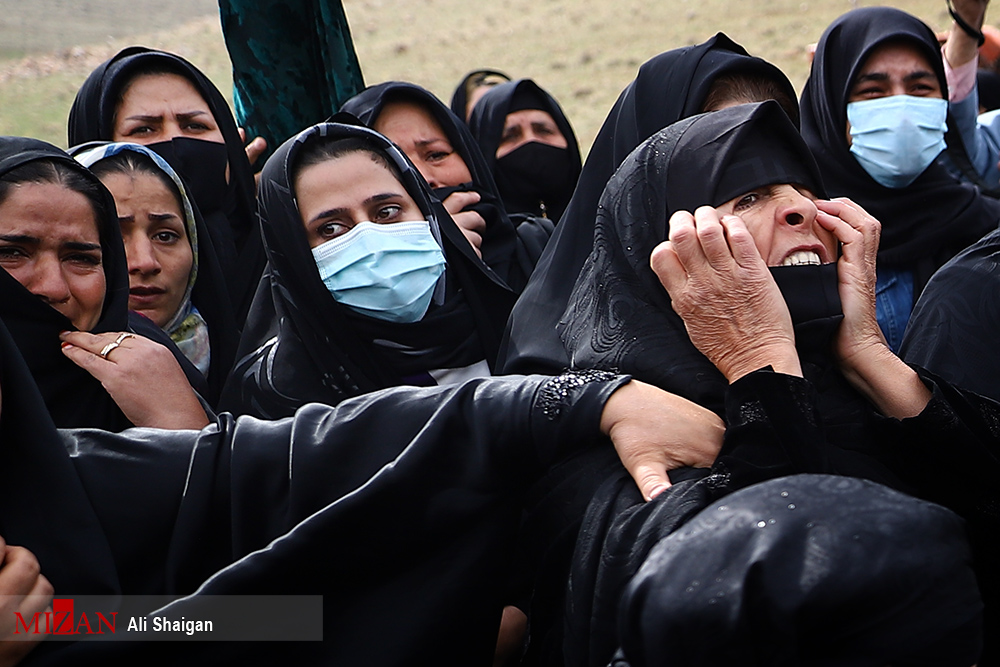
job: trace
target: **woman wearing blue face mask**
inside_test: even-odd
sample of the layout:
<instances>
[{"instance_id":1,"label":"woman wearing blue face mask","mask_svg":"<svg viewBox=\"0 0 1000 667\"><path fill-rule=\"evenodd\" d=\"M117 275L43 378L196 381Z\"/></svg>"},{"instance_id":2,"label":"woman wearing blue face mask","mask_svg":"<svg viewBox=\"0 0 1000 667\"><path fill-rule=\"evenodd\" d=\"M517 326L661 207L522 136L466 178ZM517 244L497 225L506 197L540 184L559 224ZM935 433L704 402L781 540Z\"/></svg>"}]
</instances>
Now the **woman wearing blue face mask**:
<instances>
[{"instance_id":1,"label":"woman wearing blue face mask","mask_svg":"<svg viewBox=\"0 0 1000 667\"><path fill-rule=\"evenodd\" d=\"M237 356L238 361L222 398L227 410L269 418L284 417L306 402L338 403L344 398L391 386L448 384L491 374L503 326L515 297L498 276L481 260L405 155L382 135L362 127L327 122L307 129L281 146L265 165L260 182L260 210L270 270L255 298Z\"/></svg>"},{"instance_id":2,"label":"woman wearing blue face mask","mask_svg":"<svg viewBox=\"0 0 1000 667\"><path fill-rule=\"evenodd\" d=\"M884 224L879 248L877 299L879 323L892 349L897 350L913 304L931 274L951 257L1000 223L1000 203L981 195L977 189L954 178L936 160L943 151L950 124L948 113L948 87L941 54L933 32L920 20L895 8L875 7L850 11L829 26L818 44L812 70L801 97L802 133L817 159L830 195L850 197Z\"/></svg>"}]
</instances>

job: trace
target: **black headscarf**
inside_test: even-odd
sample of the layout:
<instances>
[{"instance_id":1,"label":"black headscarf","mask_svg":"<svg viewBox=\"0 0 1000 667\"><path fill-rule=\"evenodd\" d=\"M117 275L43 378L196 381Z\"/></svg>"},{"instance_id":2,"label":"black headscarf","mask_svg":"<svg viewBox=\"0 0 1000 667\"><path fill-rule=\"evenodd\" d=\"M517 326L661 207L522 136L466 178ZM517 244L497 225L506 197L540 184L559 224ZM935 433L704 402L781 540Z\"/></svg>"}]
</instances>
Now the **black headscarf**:
<instances>
[{"instance_id":1,"label":"black headscarf","mask_svg":"<svg viewBox=\"0 0 1000 667\"><path fill-rule=\"evenodd\" d=\"M453 113L464 122L468 115L468 86L471 79L477 76L491 76L509 81L511 80L507 74L498 70L486 69L480 69L469 72L462 80L455 90L450 102L450 107Z\"/></svg>"},{"instance_id":2,"label":"black headscarf","mask_svg":"<svg viewBox=\"0 0 1000 667\"><path fill-rule=\"evenodd\" d=\"M303 403L315 401L333 404L351 396L390 386L428 382L427 370L463 367L485 359L492 369L501 332L515 295L482 261L440 204L433 199L424 180L402 152L382 135L363 127L329 123L313 126L283 144L267 162L260 181L260 212L270 269L257 294L241 342L237 364L223 398L224 409L271 418L288 415ZM440 234L447 263L445 300L413 324L385 322L358 314L334 300L321 279L306 236L293 191L292 168L305 141L320 137L366 137L381 147L386 157L401 172L403 186Z\"/></svg>"},{"instance_id":3,"label":"black headscarf","mask_svg":"<svg viewBox=\"0 0 1000 667\"><path fill-rule=\"evenodd\" d=\"M595 222L600 197L610 177L635 147L661 129L683 118L700 113L712 83L722 74L744 72L759 74L780 83L792 101L796 99L794 88L780 69L763 60L749 56L743 48L721 33L702 44L673 50L656 56L641 67L634 81L623 91L596 138L579 179L576 191L511 316L501 352L500 364L504 372L542 372L555 373L568 366L568 359L555 327L569 302L570 293L584 263L593 248Z\"/></svg>"},{"instance_id":4,"label":"black headscarf","mask_svg":"<svg viewBox=\"0 0 1000 667\"><path fill-rule=\"evenodd\" d=\"M31 293L6 271L0 271L0 316L8 327L34 377L56 425L62 428L93 427L116 431L132 426L99 381L64 355L60 347L59 333L76 328L66 317ZM103 308L99 321L89 332L94 333L132 331L167 346L174 354L192 385L199 392L205 392L204 378L183 356L166 335L148 318L128 311L129 286L124 248L118 225L114 200L98 179L59 148L38 140L14 137L0 138L0 176L31 161L46 160L61 163L97 184L104 204L105 215L98 222L106 286Z\"/></svg>"},{"instance_id":5,"label":"black headscarf","mask_svg":"<svg viewBox=\"0 0 1000 667\"><path fill-rule=\"evenodd\" d=\"M772 480L736 492L704 510L655 546L623 596L620 623L623 650L631 667L652 665L745 666L792 667L798 665L876 667L885 665L967 667L978 660L982 645L982 606L961 519L951 511L866 481L840 477L800 475Z\"/></svg>"},{"instance_id":6,"label":"black headscarf","mask_svg":"<svg viewBox=\"0 0 1000 667\"><path fill-rule=\"evenodd\" d=\"M976 188L949 175L943 166L934 161L912 184L903 188L888 188L878 183L864 170L850 151L846 138L848 97L856 75L874 49L889 40L904 40L919 49L931 65L947 100L947 85L940 50L933 31L920 20L900 10L886 7L869 7L848 12L828 27L818 43L810 76L803 89L801 100L802 134L820 165L831 197L846 196L858 203L883 224L878 259L881 264L916 270L917 294L932 272L951 257L1000 223L1000 203L981 195ZM949 118L948 142L958 134Z\"/></svg>"},{"instance_id":7,"label":"black headscarf","mask_svg":"<svg viewBox=\"0 0 1000 667\"><path fill-rule=\"evenodd\" d=\"M219 166L204 159L200 153L188 151L195 140L180 138L154 147L184 178L205 218L227 280L238 322L244 319L265 262L256 215L254 178L232 112L220 91L198 68L176 54L136 46L125 48L90 74L78 92L69 115L68 132L69 145L74 146L87 142L113 140L114 119L123 90L133 77L150 68L167 68L185 77L205 100L225 140L225 153L229 167L229 181L224 194L212 186L220 180Z\"/></svg>"},{"instance_id":8,"label":"black headscarf","mask_svg":"<svg viewBox=\"0 0 1000 667\"><path fill-rule=\"evenodd\" d=\"M718 206L738 195L767 184L786 183L801 184L820 197L824 191L815 162L787 116L775 102L748 104L685 119L654 135L631 154L608 183L598 209L593 253L584 265L558 328L573 368L617 368L721 413L727 380L691 343L682 320L672 310L669 296L650 267L649 258L654 247L667 238L669 217L678 210L693 211L701 205ZM839 312L835 264L824 267L779 267L773 274L794 273L795 279L781 282L800 290L817 289L795 300L817 308L796 320L823 321Z\"/></svg>"},{"instance_id":9,"label":"black headscarf","mask_svg":"<svg viewBox=\"0 0 1000 667\"><path fill-rule=\"evenodd\" d=\"M527 282L547 237L533 244L533 237L529 234L530 224L523 230L512 222L500 200L500 196L488 165L466 125L431 92L415 84L404 82L385 82L368 88L346 102L340 110L359 119L366 126L373 127L386 106L394 102L410 102L418 105L430 113L444 131L453 148L464 161L472 177L472 183L435 190L435 199L442 200L455 191L474 191L480 194L481 202L471 207L482 215L486 223L481 249L483 261L514 290L519 292Z\"/></svg>"},{"instance_id":10,"label":"black headscarf","mask_svg":"<svg viewBox=\"0 0 1000 667\"><path fill-rule=\"evenodd\" d=\"M224 275L207 226L196 205L174 170L165 164L166 169L160 169L170 181L178 185L178 192L188 205L193 216L197 251L196 262L197 272L190 296L191 301L203 317L208 328L211 356L207 377L207 394L203 396L210 404L215 405L234 362L238 340L238 331ZM76 158L92 166L106 158L109 148L116 154L127 150L148 157L152 152L142 146L126 143L95 143L78 146L70 152ZM88 159L84 156L92 154Z\"/></svg>"},{"instance_id":11,"label":"black headscarf","mask_svg":"<svg viewBox=\"0 0 1000 667\"><path fill-rule=\"evenodd\" d=\"M907 326L899 354L908 362L922 367L963 388L1000 402L1000 354L996 348L1000 336L1000 229L987 235L952 259L933 275L917 302Z\"/></svg>"},{"instance_id":12,"label":"black headscarf","mask_svg":"<svg viewBox=\"0 0 1000 667\"><path fill-rule=\"evenodd\" d=\"M526 188L531 186L513 177L497 163L496 152L501 142L507 114L524 109L539 109L549 113L567 142L563 167L558 174L552 174L552 179L547 185L546 190L556 190L565 194L546 202L545 216L556 222L561 218L581 172L581 160L578 142L567 117L555 99L530 79L521 79L493 87L484 94L477 103L469 120L469 125L497 185L505 207L510 213L527 213L533 215L542 215L536 194Z\"/></svg>"}]
</instances>

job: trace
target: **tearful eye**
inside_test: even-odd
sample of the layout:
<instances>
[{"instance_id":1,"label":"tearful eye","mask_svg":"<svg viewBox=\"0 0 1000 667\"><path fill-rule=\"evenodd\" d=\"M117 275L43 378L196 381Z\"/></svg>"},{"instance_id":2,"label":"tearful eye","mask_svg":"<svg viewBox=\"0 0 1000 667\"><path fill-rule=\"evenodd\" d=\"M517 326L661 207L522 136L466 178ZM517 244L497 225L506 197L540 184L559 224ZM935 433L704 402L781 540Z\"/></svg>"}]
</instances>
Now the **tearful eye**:
<instances>
[{"instance_id":1,"label":"tearful eye","mask_svg":"<svg viewBox=\"0 0 1000 667\"><path fill-rule=\"evenodd\" d=\"M740 198L737 201L734 206L734 212L747 209L757 203L761 197L760 193L753 192L745 195Z\"/></svg>"}]
</instances>

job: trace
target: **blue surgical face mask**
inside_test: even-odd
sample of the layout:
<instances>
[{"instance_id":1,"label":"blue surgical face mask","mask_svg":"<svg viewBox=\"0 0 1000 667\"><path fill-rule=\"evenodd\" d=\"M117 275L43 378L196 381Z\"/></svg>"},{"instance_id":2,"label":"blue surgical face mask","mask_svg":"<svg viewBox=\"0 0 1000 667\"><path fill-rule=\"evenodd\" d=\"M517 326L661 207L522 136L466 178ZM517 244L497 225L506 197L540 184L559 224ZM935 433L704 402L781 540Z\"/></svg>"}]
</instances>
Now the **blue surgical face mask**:
<instances>
[{"instance_id":1,"label":"blue surgical face mask","mask_svg":"<svg viewBox=\"0 0 1000 667\"><path fill-rule=\"evenodd\" d=\"M859 163L872 178L884 186L892 188L907 187L922 173L946 147L944 139L948 104L944 99L918 97L907 95L896 95L888 97L852 102L846 106L852 141L850 150Z\"/></svg>"},{"instance_id":2,"label":"blue surgical face mask","mask_svg":"<svg viewBox=\"0 0 1000 667\"><path fill-rule=\"evenodd\" d=\"M311 249L321 278L335 300L361 314L391 322L410 323L419 321L427 312L437 283L445 268L445 258L426 220L386 224L361 222L349 232Z\"/></svg>"}]
</instances>

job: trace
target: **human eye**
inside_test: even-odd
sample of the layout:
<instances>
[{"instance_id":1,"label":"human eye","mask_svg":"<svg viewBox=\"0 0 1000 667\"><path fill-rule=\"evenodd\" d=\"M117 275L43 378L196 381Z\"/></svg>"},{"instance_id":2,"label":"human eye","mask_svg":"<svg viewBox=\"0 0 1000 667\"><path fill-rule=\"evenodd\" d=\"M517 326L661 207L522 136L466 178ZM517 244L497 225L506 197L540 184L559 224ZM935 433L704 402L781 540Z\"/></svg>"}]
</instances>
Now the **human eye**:
<instances>
[{"instance_id":1,"label":"human eye","mask_svg":"<svg viewBox=\"0 0 1000 667\"><path fill-rule=\"evenodd\" d=\"M128 137L136 137L151 134L154 132L154 128L149 125L137 125L126 130L124 135Z\"/></svg>"},{"instance_id":2,"label":"human eye","mask_svg":"<svg viewBox=\"0 0 1000 667\"><path fill-rule=\"evenodd\" d=\"M178 242L182 238L180 234L172 230L160 230L152 235L152 240L165 245L172 245Z\"/></svg>"},{"instance_id":3,"label":"human eye","mask_svg":"<svg viewBox=\"0 0 1000 667\"><path fill-rule=\"evenodd\" d=\"M391 222L394 218L398 217L402 210L401 206L397 204L392 204L379 207L374 218L373 222L380 223Z\"/></svg>"},{"instance_id":4,"label":"human eye","mask_svg":"<svg viewBox=\"0 0 1000 667\"><path fill-rule=\"evenodd\" d=\"M324 240L329 240L343 235L350 231L350 227L339 221L332 220L320 223L316 229L317 235Z\"/></svg>"},{"instance_id":5,"label":"human eye","mask_svg":"<svg viewBox=\"0 0 1000 667\"><path fill-rule=\"evenodd\" d=\"M22 247L14 245L0 245L0 263L9 264L28 257L28 253Z\"/></svg>"},{"instance_id":6,"label":"human eye","mask_svg":"<svg viewBox=\"0 0 1000 667\"><path fill-rule=\"evenodd\" d=\"M101 266L102 262L102 256L100 252L71 252L64 257L64 261L79 267L88 269Z\"/></svg>"},{"instance_id":7,"label":"human eye","mask_svg":"<svg viewBox=\"0 0 1000 667\"><path fill-rule=\"evenodd\" d=\"M439 163L447 159L452 153L448 151L438 150L427 152L425 160L430 163Z\"/></svg>"},{"instance_id":8,"label":"human eye","mask_svg":"<svg viewBox=\"0 0 1000 667\"><path fill-rule=\"evenodd\" d=\"M764 196L764 192L760 190L747 193L737 199L733 208L733 212L736 213L747 210L760 202Z\"/></svg>"}]
</instances>

